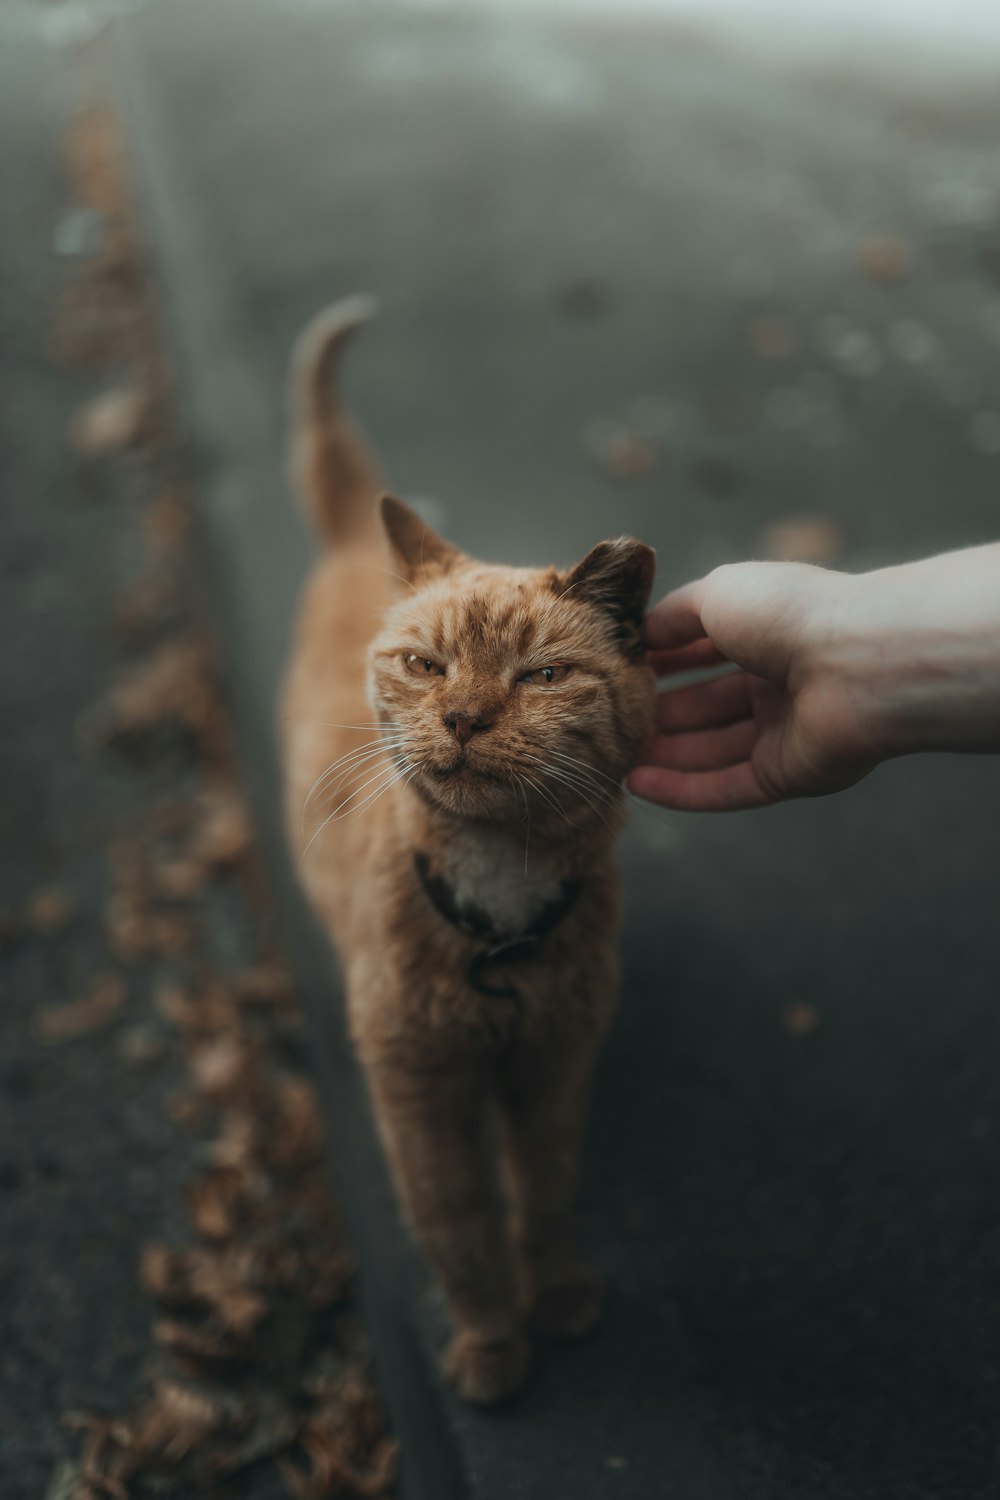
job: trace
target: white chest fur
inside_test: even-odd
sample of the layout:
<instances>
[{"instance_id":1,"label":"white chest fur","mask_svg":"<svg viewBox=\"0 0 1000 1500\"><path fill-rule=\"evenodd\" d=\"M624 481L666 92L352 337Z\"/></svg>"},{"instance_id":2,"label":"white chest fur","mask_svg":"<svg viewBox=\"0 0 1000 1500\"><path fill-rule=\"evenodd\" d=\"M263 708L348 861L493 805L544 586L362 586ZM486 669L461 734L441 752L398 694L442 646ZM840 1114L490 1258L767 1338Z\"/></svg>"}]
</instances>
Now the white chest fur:
<instances>
[{"instance_id":1,"label":"white chest fur","mask_svg":"<svg viewBox=\"0 0 1000 1500\"><path fill-rule=\"evenodd\" d=\"M529 847L526 862L524 845L512 839L509 834L478 825L474 828L460 831L449 843L440 863L439 870L451 887L455 900L460 907L473 907L488 916L496 931L514 934L525 931L542 908L557 899L562 889L562 879Z\"/></svg>"}]
</instances>

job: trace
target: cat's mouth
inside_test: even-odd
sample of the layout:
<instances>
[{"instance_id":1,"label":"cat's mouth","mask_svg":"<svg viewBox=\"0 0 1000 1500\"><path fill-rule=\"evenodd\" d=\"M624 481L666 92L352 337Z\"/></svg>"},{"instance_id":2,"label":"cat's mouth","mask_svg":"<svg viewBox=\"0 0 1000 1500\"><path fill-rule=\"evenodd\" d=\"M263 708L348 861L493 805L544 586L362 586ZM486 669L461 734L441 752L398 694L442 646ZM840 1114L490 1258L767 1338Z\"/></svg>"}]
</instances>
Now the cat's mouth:
<instances>
[{"instance_id":1,"label":"cat's mouth","mask_svg":"<svg viewBox=\"0 0 1000 1500\"><path fill-rule=\"evenodd\" d=\"M465 777L502 784L502 778L487 769L472 765L463 754L449 765L431 765L427 767L431 775L436 781L443 782Z\"/></svg>"}]
</instances>

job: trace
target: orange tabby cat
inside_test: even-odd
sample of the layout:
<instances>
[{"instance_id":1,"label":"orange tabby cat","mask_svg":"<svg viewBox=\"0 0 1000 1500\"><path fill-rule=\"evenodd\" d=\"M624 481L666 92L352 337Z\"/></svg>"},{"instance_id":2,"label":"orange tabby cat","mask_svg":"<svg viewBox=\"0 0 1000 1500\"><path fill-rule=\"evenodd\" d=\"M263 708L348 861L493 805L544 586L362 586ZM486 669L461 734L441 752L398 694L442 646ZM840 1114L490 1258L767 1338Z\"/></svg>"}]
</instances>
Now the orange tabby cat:
<instances>
[{"instance_id":1,"label":"orange tabby cat","mask_svg":"<svg viewBox=\"0 0 1000 1500\"><path fill-rule=\"evenodd\" d=\"M288 824L309 899L332 936L345 970L349 1023L405 1213L444 1285L454 1331L444 1364L463 1398L490 1403L513 1392L528 1372L530 1329L556 1336L579 1336L600 1316L600 1283L574 1251L570 1218L590 1076L615 1003L618 895L613 843L623 817L621 783L652 727L653 677L643 660L642 623L655 565L652 550L628 537L602 543L570 570L489 566L460 553L399 501L383 495L364 448L339 409L332 380L339 348L367 311L360 301L339 305L317 319L300 339L293 372L296 481L327 548L305 588L282 705ZM501 1224L490 1162L490 1141L497 1142L509 1221Z\"/></svg>"}]
</instances>

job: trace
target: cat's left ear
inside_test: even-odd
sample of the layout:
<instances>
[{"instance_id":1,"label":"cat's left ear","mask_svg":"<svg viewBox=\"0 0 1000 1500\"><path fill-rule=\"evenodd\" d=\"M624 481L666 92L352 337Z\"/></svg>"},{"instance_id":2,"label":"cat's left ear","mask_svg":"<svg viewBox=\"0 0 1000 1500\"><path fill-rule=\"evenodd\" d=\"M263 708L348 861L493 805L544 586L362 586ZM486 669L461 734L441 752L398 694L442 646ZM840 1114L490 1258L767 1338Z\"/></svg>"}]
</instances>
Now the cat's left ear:
<instances>
[{"instance_id":1,"label":"cat's left ear","mask_svg":"<svg viewBox=\"0 0 1000 1500\"><path fill-rule=\"evenodd\" d=\"M643 624L655 573L655 552L649 546L630 537L622 537L596 545L571 572L560 579L556 590L560 595L571 592L575 599L593 605L612 618L623 649L627 655L638 657L643 653Z\"/></svg>"},{"instance_id":2,"label":"cat's left ear","mask_svg":"<svg viewBox=\"0 0 1000 1500\"><path fill-rule=\"evenodd\" d=\"M411 583L419 576L426 578L448 572L462 556L459 550L443 539L407 505L389 494L383 494L378 502L381 519L394 561L402 575Z\"/></svg>"}]
</instances>

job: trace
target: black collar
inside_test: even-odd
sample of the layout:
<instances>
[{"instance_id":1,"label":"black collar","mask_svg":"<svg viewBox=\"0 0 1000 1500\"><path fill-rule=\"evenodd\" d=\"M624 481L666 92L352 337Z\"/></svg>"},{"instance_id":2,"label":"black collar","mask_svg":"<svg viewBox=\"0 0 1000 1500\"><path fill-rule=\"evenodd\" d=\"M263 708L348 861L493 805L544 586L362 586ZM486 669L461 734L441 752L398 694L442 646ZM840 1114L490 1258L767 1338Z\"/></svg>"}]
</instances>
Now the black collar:
<instances>
[{"instance_id":1,"label":"black collar","mask_svg":"<svg viewBox=\"0 0 1000 1500\"><path fill-rule=\"evenodd\" d=\"M542 908L531 924L520 933L505 933L498 930L485 913L474 907L460 907L448 882L431 872L427 856L419 852L414 855L414 865L423 890L439 915L464 934L481 940L486 946L472 956L468 966L467 979L472 988L484 995L501 998L518 998L518 993L511 985L491 986L484 981L482 970L489 963L509 963L532 957L541 941L570 911L581 894L584 882L580 880L564 882L559 896Z\"/></svg>"}]
</instances>

